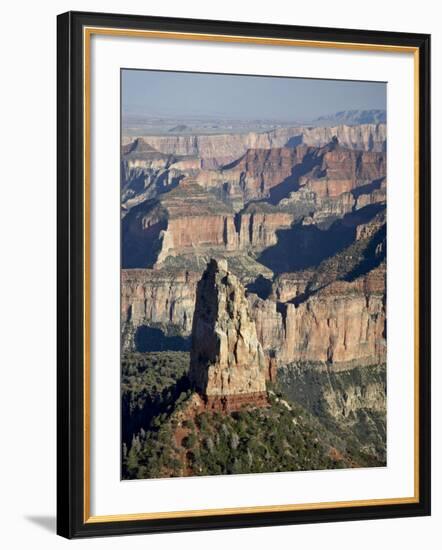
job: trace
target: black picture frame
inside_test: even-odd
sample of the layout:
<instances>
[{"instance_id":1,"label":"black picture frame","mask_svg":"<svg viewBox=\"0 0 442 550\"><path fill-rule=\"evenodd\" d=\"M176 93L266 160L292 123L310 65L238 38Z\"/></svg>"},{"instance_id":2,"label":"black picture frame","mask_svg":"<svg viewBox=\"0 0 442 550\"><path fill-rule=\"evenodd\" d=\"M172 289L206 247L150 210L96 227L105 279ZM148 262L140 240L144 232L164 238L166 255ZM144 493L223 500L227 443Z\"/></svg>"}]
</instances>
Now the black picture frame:
<instances>
[{"instance_id":1,"label":"black picture frame","mask_svg":"<svg viewBox=\"0 0 442 550\"><path fill-rule=\"evenodd\" d=\"M430 210L430 36L426 34L400 33L279 25L76 12L69 12L58 16L57 67L57 125L58 145L57 149L58 211L57 263L58 277L57 290L58 312L57 340L58 344L57 401L57 533L68 538L211 529L217 529L419 516L430 515ZM419 200L418 204L419 280L419 342L418 355L419 367L418 394L419 420L419 499L414 503L355 506L307 510L234 513L194 517L143 519L91 522L85 517L84 408L85 399L84 358L84 242L85 212L83 207L84 147L84 120L83 52L85 27L101 27L255 37L410 47L416 49L419 61L418 87L419 91Z\"/></svg>"}]
</instances>

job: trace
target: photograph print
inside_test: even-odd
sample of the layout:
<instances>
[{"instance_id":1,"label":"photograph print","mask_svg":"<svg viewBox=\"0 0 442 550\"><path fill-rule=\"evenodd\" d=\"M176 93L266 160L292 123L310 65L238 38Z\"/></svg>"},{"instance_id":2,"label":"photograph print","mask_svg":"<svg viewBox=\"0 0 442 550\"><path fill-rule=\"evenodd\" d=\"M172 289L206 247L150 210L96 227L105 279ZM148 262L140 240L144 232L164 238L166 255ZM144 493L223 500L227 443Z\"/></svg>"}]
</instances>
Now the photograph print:
<instances>
[{"instance_id":1,"label":"photograph print","mask_svg":"<svg viewBox=\"0 0 442 550\"><path fill-rule=\"evenodd\" d=\"M387 466L386 305L386 225L387 149L386 82L374 82L121 69L121 476L122 480L383 467Z\"/></svg>"}]
</instances>

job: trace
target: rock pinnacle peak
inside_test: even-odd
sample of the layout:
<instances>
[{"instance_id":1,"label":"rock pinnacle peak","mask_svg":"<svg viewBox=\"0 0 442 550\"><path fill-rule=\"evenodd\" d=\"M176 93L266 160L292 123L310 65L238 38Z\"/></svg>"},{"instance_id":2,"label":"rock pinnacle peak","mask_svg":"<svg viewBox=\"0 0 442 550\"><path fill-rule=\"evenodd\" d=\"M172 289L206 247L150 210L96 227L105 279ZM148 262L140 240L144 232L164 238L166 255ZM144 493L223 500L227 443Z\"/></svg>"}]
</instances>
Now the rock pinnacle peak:
<instances>
[{"instance_id":1,"label":"rock pinnacle peak","mask_svg":"<svg viewBox=\"0 0 442 550\"><path fill-rule=\"evenodd\" d=\"M227 271L227 261L212 259L198 284L195 311L193 322L192 335L191 362L189 375L192 385L211 407L233 409L243 404L250 404L262 406L267 404L266 381L266 360L260 343L258 339L255 324L250 314L244 288L235 275Z\"/></svg>"}]
</instances>

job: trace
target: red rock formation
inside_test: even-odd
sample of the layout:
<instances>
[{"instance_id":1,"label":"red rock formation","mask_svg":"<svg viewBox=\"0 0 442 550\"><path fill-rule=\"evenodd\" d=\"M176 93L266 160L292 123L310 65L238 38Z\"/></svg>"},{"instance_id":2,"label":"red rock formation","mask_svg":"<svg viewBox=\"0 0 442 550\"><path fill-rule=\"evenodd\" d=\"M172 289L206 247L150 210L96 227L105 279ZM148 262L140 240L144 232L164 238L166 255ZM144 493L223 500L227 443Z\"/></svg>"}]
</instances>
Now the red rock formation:
<instances>
[{"instance_id":1,"label":"red rock formation","mask_svg":"<svg viewBox=\"0 0 442 550\"><path fill-rule=\"evenodd\" d=\"M201 403L198 412L218 412L229 413L241 410L244 407L269 407L269 402L267 392L255 392L251 393L247 393L224 396L213 396L201 395Z\"/></svg>"},{"instance_id":2,"label":"red rock formation","mask_svg":"<svg viewBox=\"0 0 442 550\"><path fill-rule=\"evenodd\" d=\"M231 182L235 182L243 190L244 200L247 201L254 199L268 197L270 190L288 178L292 176L292 172L295 166L301 164L309 148L305 146L299 146L295 148L250 149L237 161L223 168L222 175Z\"/></svg>"},{"instance_id":3,"label":"red rock formation","mask_svg":"<svg viewBox=\"0 0 442 550\"><path fill-rule=\"evenodd\" d=\"M251 249L257 252L277 243L277 230L288 228L292 225L294 218L293 214L289 212L247 212L237 215L238 222L235 224L235 215L227 213L217 214L201 210L198 215L188 215L184 209L180 217L168 218L167 227L164 232L162 250L158 258L158 265L169 256L184 255L189 253L204 254L204 249L213 250L217 248L224 251L237 251Z\"/></svg>"},{"instance_id":4,"label":"red rock formation","mask_svg":"<svg viewBox=\"0 0 442 550\"><path fill-rule=\"evenodd\" d=\"M240 410L246 407L254 407L265 408L270 406L267 392L256 392L248 394L241 394L225 396L210 396L193 393L187 402L185 408L176 412L174 417L180 422L181 426L185 420L193 420L202 413L211 412L219 412L225 414L229 414ZM182 433L183 437L188 433L186 429Z\"/></svg>"},{"instance_id":5,"label":"red rock formation","mask_svg":"<svg viewBox=\"0 0 442 550\"><path fill-rule=\"evenodd\" d=\"M134 215L126 214L124 236L129 232L128 241L138 247L133 258L122 257L124 267L150 267L164 263L169 256L192 254L205 255L205 249L229 252L252 249L256 253L277 243L277 230L290 227L295 220L305 216L304 223L318 223L339 217L369 204L385 201L385 184L374 190L372 182L385 177L385 153L347 150L335 140L323 147L317 148L304 145L269 149L249 149L241 158L220 170L198 169L195 160L190 159L166 165L161 169L154 167L158 153L151 151L148 144L139 139L137 147L128 148L125 162L136 175L133 185L125 186L125 210L138 206ZM250 204L244 209L244 202L271 197L276 188L278 196L285 196L278 205ZM138 178L144 178L145 190L132 196L140 182ZM153 193L158 193L157 201L145 201ZM143 252L144 242L151 252ZM149 166L145 175L143 167L147 162ZM160 158L159 163L170 162ZM124 252L131 247L123 245ZM166 193L162 191L173 188Z\"/></svg>"},{"instance_id":6,"label":"red rock formation","mask_svg":"<svg viewBox=\"0 0 442 550\"><path fill-rule=\"evenodd\" d=\"M253 207L240 214L235 214L230 207L191 181L185 180L174 190L160 197L158 201L152 201L144 203L131 213L127 214L124 224L124 237L128 234L128 240L138 242L137 256L132 262L139 265L145 264L159 268L169 257L189 255L204 256L209 251L229 252L250 249L259 251L277 243L277 230L290 227L294 219L293 213L276 210L262 211ZM132 267L132 263L127 264L124 255L122 264ZM129 249L125 247L125 255Z\"/></svg>"},{"instance_id":7,"label":"red rock formation","mask_svg":"<svg viewBox=\"0 0 442 550\"><path fill-rule=\"evenodd\" d=\"M128 213L123 220L123 267L159 267L169 256L184 255L188 253L198 253L198 249L217 247L224 251L234 250L238 249L238 236L235 226L233 209L207 192L190 180L184 180L179 186L155 200L142 203Z\"/></svg>"},{"instance_id":8,"label":"red rock formation","mask_svg":"<svg viewBox=\"0 0 442 550\"><path fill-rule=\"evenodd\" d=\"M169 256L182 255L188 253L198 252L198 249L207 248L219 247L227 251L238 249L238 237L235 228L233 215L224 214L216 215L186 216L184 213L180 218L168 219L167 228L163 235L163 247L157 261L158 265L162 262Z\"/></svg>"},{"instance_id":9,"label":"red rock formation","mask_svg":"<svg viewBox=\"0 0 442 550\"><path fill-rule=\"evenodd\" d=\"M356 151L345 148L335 140L323 147L309 147L300 144L296 148L250 149L241 157L221 170L201 170L193 175L198 184L207 189L223 189L226 196L232 203L240 206L252 200L267 198L281 185L285 188L277 192L287 197L291 191L296 192L298 185L311 192L312 197L306 197L305 191L299 198L303 201L314 201L319 209L328 207L327 203L322 204L321 200L342 197L341 202L345 200L346 204L340 207L340 200L333 206L338 214L342 211L347 212L353 207L355 201L351 193L354 189L384 177L386 168L385 153L379 152Z\"/></svg>"},{"instance_id":10,"label":"red rock formation","mask_svg":"<svg viewBox=\"0 0 442 550\"><path fill-rule=\"evenodd\" d=\"M369 152L363 151L353 151L336 144L329 149L323 156L320 168L300 178L300 185L306 187L315 193L318 198L322 198L327 197L334 198L351 191L360 186L370 183L374 180L384 177L386 172L386 157L384 153Z\"/></svg>"},{"instance_id":11,"label":"red rock formation","mask_svg":"<svg viewBox=\"0 0 442 550\"><path fill-rule=\"evenodd\" d=\"M132 208L123 221L123 250L135 254L128 266L149 266L155 268L122 270L122 315L123 333L130 335L141 325L172 325L184 336L190 335L194 308L199 265L210 255L229 256L239 263L245 259L253 262L257 253L277 243L279 230L288 228L303 216L304 224L315 224L339 217L377 202L385 202L385 154L345 149L336 141L320 148L301 145L296 147L256 148L263 138L259 136L241 158L220 170L205 170L197 159L184 159L166 166L170 177L172 169L186 174L173 189ZM385 273L380 269L352 282L337 281L331 284L328 277L325 287L315 292L306 293L312 273L281 274L274 283L272 294L265 300L252 293L247 298L251 317L257 339L265 352L275 353L277 360L284 363L297 361L332 362L337 368L341 365L376 363L385 360ZM154 163L169 163L149 144L140 142L125 149L127 165L132 170L163 170ZM243 199L268 197L276 188L302 166L296 178L301 187L276 205L263 202L251 203L237 212ZM381 217L356 227L356 241L372 237L386 221ZM252 278L247 272L241 279L246 285ZM321 139L329 134L322 129L316 133ZM212 152L216 139L206 150ZM127 200L138 201L143 194ZM276 133L270 140L275 146ZM193 267L186 271L178 266ZM263 370L269 376L268 364ZM252 393L258 394L261 390L255 388Z\"/></svg>"}]
</instances>

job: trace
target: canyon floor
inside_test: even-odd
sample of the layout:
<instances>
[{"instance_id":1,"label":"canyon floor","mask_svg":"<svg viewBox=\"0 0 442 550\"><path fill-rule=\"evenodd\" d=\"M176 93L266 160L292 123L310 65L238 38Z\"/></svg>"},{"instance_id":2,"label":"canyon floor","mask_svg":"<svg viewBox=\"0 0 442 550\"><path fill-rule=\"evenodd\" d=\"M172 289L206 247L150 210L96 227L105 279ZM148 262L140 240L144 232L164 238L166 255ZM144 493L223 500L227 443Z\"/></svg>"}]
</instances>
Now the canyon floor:
<instances>
[{"instance_id":1,"label":"canyon floor","mask_svg":"<svg viewBox=\"0 0 442 550\"><path fill-rule=\"evenodd\" d=\"M121 281L122 413L122 475L123 479L386 466L386 126L384 122L331 125L331 124L250 129L196 133L184 124L171 125L170 132L136 135L134 128L123 140L121 159L122 264Z\"/></svg>"}]
</instances>

